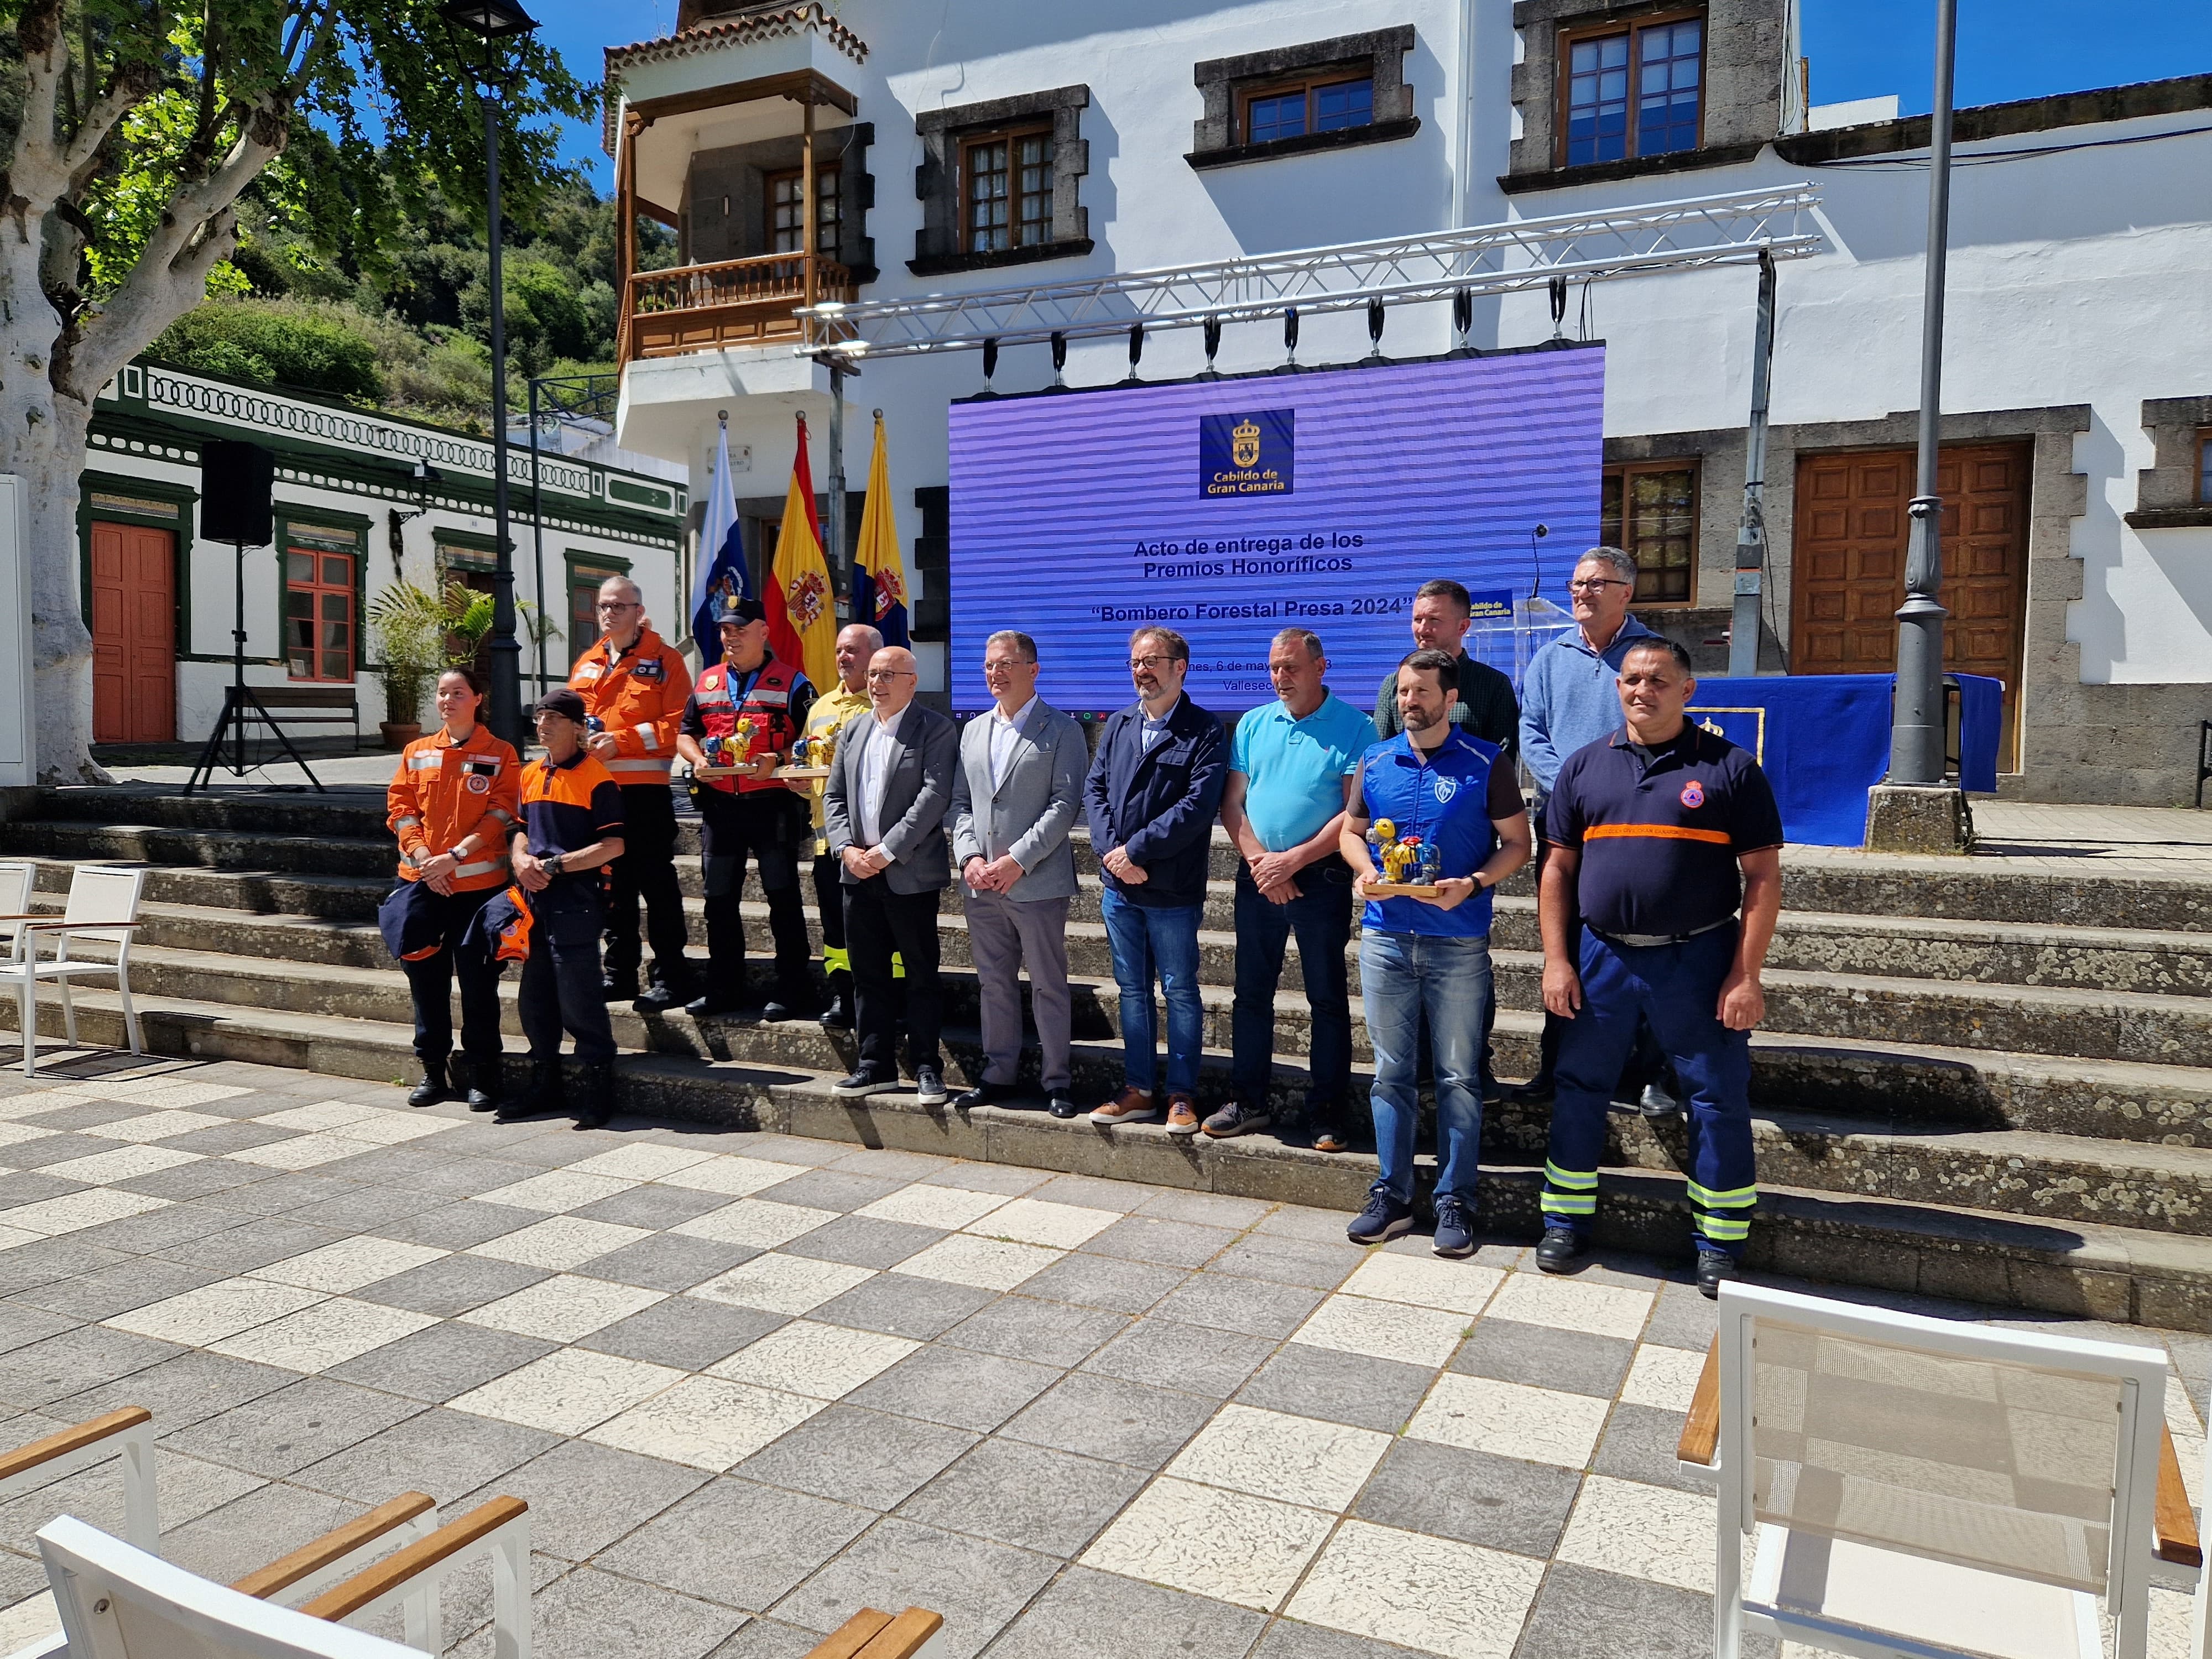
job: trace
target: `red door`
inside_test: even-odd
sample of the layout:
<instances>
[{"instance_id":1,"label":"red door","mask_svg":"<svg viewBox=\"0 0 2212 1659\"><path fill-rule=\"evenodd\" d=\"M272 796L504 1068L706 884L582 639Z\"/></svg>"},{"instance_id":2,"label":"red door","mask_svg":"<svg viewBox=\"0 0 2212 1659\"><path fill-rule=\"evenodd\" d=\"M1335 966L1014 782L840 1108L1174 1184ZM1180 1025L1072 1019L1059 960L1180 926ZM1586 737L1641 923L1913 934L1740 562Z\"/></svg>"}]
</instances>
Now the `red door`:
<instances>
[{"instance_id":1,"label":"red door","mask_svg":"<svg viewBox=\"0 0 2212 1659\"><path fill-rule=\"evenodd\" d=\"M92 525L92 586L94 654L94 741L104 743L171 742L175 739L174 532L168 530L96 521Z\"/></svg>"}]
</instances>

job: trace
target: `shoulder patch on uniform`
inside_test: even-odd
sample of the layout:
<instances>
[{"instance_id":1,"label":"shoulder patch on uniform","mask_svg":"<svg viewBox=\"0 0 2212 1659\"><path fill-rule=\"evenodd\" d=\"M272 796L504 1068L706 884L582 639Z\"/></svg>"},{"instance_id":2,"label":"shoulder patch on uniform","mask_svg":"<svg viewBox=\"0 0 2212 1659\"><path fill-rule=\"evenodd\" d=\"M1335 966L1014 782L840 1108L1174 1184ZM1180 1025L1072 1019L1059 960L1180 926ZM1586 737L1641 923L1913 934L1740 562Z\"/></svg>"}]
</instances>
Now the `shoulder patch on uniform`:
<instances>
[{"instance_id":1,"label":"shoulder patch on uniform","mask_svg":"<svg viewBox=\"0 0 2212 1659\"><path fill-rule=\"evenodd\" d=\"M659 681L666 678L665 663L658 657L640 661L631 670L632 678L640 680Z\"/></svg>"},{"instance_id":2,"label":"shoulder patch on uniform","mask_svg":"<svg viewBox=\"0 0 2212 1659\"><path fill-rule=\"evenodd\" d=\"M1695 809L1705 805L1705 793L1699 781L1693 778L1684 784L1680 794L1680 804L1687 808Z\"/></svg>"}]
</instances>

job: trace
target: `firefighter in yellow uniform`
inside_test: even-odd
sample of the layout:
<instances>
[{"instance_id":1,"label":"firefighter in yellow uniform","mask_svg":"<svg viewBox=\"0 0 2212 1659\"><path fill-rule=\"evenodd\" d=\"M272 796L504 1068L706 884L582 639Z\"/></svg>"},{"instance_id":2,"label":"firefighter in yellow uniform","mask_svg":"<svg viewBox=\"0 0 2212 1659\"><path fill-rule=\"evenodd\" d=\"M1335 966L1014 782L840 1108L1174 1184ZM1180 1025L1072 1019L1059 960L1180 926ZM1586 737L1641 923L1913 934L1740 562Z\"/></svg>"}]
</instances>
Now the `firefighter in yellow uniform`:
<instances>
[{"instance_id":1,"label":"firefighter in yellow uniform","mask_svg":"<svg viewBox=\"0 0 2212 1659\"><path fill-rule=\"evenodd\" d=\"M483 692L472 669L454 666L441 673L435 691L441 728L406 746L388 789L388 823L399 844L402 886L392 897L415 911L422 938L404 937L393 944L410 982L415 1016L415 1048L425 1074L408 1102L420 1108L449 1098L458 1091L447 1068L453 1042L450 988L458 975L462 1003L462 1041L468 1060L467 1101L473 1110L492 1110L498 1105L502 1047L497 963L465 937L478 909L509 880L507 843L520 820L520 763L514 749L477 720Z\"/></svg>"},{"instance_id":2,"label":"firefighter in yellow uniform","mask_svg":"<svg viewBox=\"0 0 2212 1659\"><path fill-rule=\"evenodd\" d=\"M679 722L693 680L684 658L647 624L639 589L628 577L615 576L602 584L596 604L602 637L578 659L569 682L586 707L587 749L621 787L625 823L625 854L610 870L602 995L609 1001L633 1000L640 1012L658 1012L686 1002L694 993L686 957L687 921L673 862L677 829L670 777ZM650 983L641 995L639 900L643 899L653 959Z\"/></svg>"},{"instance_id":3,"label":"firefighter in yellow uniform","mask_svg":"<svg viewBox=\"0 0 2212 1659\"><path fill-rule=\"evenodd\" d=\"M830 1000L820 1018L824 1026L849 1030L854 1022L853 984L845 937L839 860L829 855L823 807L826 779L790 780L789 787L809 797L811 807L814 855L812 878L822 935L823 960ZM832 689L818 693L805 721L803 733L811 764L826 764L836 735L848 720L871 708L865 682L869 659L884 646L881 634L871 625L851 623L840 632L836 641L836 661L840 680Z\"/></svg>"}]
</instances>

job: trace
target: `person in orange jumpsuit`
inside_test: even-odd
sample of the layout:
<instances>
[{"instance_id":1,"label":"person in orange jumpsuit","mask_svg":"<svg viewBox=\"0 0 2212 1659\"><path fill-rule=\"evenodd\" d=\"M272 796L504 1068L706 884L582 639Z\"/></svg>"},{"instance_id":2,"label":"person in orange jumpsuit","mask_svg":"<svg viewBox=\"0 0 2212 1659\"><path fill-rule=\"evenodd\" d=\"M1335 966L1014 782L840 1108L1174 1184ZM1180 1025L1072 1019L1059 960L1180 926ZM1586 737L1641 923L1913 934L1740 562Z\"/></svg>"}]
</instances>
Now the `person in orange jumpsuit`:
<instances>
[{"instance_id":1,"label":"person in orange jumpsuit","mask_svg":"<svg viewBox=\"0 0 2212 1659\"><path fill-rule=\"evenodd\" d=\"M621 788L626 828L624 855L610 870L602 991L607 1001L631 1000L641 1012L657 1012L685 1003L693 994L691 972L685 957L687 922L673 861L677 828L671 778L678 723L693 686L685 659L648 625L637 585L617 575L602 583L596 603L602 637L577 659L568 684L585 701L587 725L586 750L606 768ZM641 995L639 904L643 900L653 960L650 984Z\"/></svg>"},{"instance_id":2,"label":"person in orange jumpsuit","mask_svg":"<svg viewBox=\"0 0 2212 1659\"><path fill-rule=\"evenodd\" d=\"M466 1096L472 1110L489 1111L499 1104L501 1047L498 965L479 943L463 941L478 909L509 881L508 840L520 821L520 760L513 747L477 720L484 690L471 669L454 666L441 673L435 694L441 729L407 745L388 789L387 822L398 843L400 879L428 890L412 901L430 909L439 923L436 945L401 962L410 982L415 1019L415 1049L425 1074L407 1101L417 1108L453 1097L459 1086L448 1072L453 1039L450 992L458 975L462 1001L462 1042L468 1060Z\"/></svg>"}]
</instances>

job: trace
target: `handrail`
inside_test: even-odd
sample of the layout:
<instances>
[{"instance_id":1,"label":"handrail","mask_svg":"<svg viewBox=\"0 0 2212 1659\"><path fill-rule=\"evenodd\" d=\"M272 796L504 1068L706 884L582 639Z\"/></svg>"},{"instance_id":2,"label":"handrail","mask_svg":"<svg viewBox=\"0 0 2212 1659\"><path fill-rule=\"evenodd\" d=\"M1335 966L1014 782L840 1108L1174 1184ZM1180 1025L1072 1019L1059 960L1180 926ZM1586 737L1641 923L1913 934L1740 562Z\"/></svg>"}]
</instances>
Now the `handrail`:
<instances>
[{"instance_id":1,"label":"handrail","mask_svg":"<svg viewBox=\"0 0 2212 1659\"><path fill-rule=\"evenodd\" d=\"M851 287L851 273L846 266L817 256L793 252L773 254L631 273L628 278L631 313L641 314L759 301L804 298L808 264L813 265L817 286L825 289ZM678 303L647 304L657 290L675 290L683 296Z\"/></svg>"}]
</instances>

